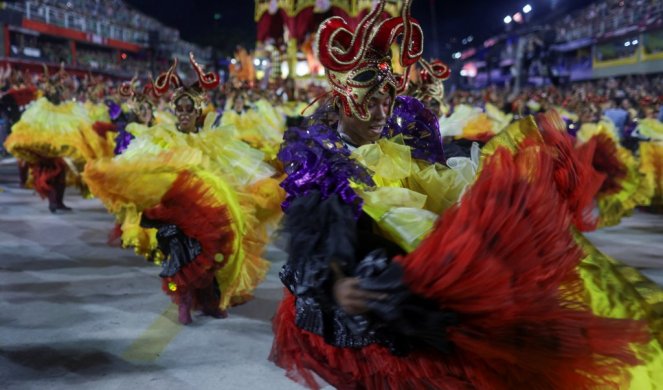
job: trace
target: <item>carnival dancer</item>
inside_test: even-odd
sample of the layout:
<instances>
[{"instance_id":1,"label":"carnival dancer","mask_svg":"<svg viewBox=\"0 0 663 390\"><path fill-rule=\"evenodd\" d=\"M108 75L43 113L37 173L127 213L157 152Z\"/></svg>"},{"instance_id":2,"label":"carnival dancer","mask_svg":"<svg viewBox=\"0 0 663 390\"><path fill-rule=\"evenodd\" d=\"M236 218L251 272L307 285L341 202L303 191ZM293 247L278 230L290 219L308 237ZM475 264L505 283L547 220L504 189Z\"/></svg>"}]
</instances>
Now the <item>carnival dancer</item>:
<instances>
[{"instance_id":1,"label":"carnival dancer","mask_svg":"<svg viewBox=\"0 0 663 390\"><path fill-rule=\"evenodd\" d=\"M647 181L652 184L653 192L651 202L652 209L659 212L663 212L663 124L659 119L647 118L639 121L637 130L639 135L646 139L639 141L639 160L640 172L645 175Z\"/></svg>"},{"instance_id":2,"label":"carnival dancer","mask_svg":"<svg viewBox=\"0 0 663 390\"><path fill-rule=\"evenodd\" d=\"M71 80L62 67L59 72L50 77L46 68L44 74L44 97L38 99L27 108L19 120L12 128L12 133L5 142L6 149L19 159L29 163L34 182L34 188L42 198L48 198L49 210L53 213L72 210L64 204L64 194L67 182L66 177L68 171L78 174L86 162L98 157L97 151L101 149L100 141L92 128L89 117L82 107L69 99L72 92Z\"/></svg>"},{"instance_id":3,"label":"carnival dancer","mask_svg":"<svg viewBox=\"0 0 663 390\"><path fill-rule=\"evenodd\" d=\"M121 106L116 109L118 112L117 118L118 122L118 133L116 138L115 155L120 154L125 151L135 136L126 130L126 126L131 123L136 123L148 127L155 125L155 112L157 103L160 99L155 95L153 83L146 83L142 89L136 89L136 76L130 82L126 82L121 85L118 92L120 96L126 100L128 111L126 114L122 111Z\"/></svg>"},{"instance_id":4,"label":"carnival dancer","mask_svg":"<svg viewBox=\"0 0 663 390\"><path fill-rule=\"evenodd\" d=\"M113 129L116 133L114 141L114 155L124 153L135 136L125 129L130 124L134 122L147 127L153 126L155 121L155 106L159 99L155 94L152 83L148 83L141 89L136 90L136 76L131 81L122 83L117 90L118 101L108 98L106 102ZM128 205L123 208L122 213L116 213L116 223L108 238L109 245L122 245L151 251L156 245L156 237L150 229L145 229L140 226L140 215L135 208ZM127 103L122 103L123 99Z\"/></svg>"},{"instance_id":5,"label":"carnival dancer","mask_svg":"<svg viewBox=\"0 0 663 390\"><path fill-rule=\"evenodd\" d=\"M312 121L307 128L288 130L280 155L289 176L282 182L288 193L284 231L290 235L289 259L280 274L287 290L273 322L275 338L270 359L288 371L290 377L312 388L319 387L318 377L339 389L429 388L434 389L511 389L515 388L574 389L627 385L628 377L622 369L638 361L627 348L628 343L647 339L640 322L600 318L565 292L578 284L576 268L582 256L569 228L572 217L566 202L554 188L554 158L536 131L527 138L528 147L512 152L501 147L484 165L478 178L455 205L449 206L439 218L426 207L428 193L413 185L401 168L403 161L414 160L414 151L397 138L389 144L379 139L394 106L396 92L404 90L408 70L421 56L423 35L418 24L409 17L410 1L405 2L402 16L381 21L383 0L353 29L338 16L324 21L318 32L317 50L335 95L340 119L334 128ZM390 46L399 39L401 43L401 64L406 68L405 77L396 77L391 70Z\"/></svg>"},{"instance_id":6,"label":"carnival dancer","mask_svg":"<svg viewBox=\"0 0 663 390\"><path fill-rule=\"evenodd\" d=\"M640 171L640 165L630 150L621 145L618 131L611 121L602 120L597 123L584 123L576 134L576 142L580 154L593 155L592 163L596 170L604 174L606 178L601 188L595 197L600 216L599 227L617 226L623 217L630 216L636 207L649 205L654 194L654 184L648 176Z\"/></svg>"},{"instance_id":7,"label":"carnival dancer","mask_svg":"<svg viewBox=\"0 0 663 390\"><path fill-rule=\"evenodd\" d=\"M410 83L410 95L416 98L423 103L425 107L435 114L438 118L449 114L450 108L444 100L445 96L444 81L450 77L451 73L449 66L440 60L436 60L428 61L423 58L419 60L420 71L414 81Z\"/></svg>"},{"instance_id":8,"label":"carnival dancer","mask_svg":"<svg viewBox=\"0 0 663 390\"><path fill-rule=\"evenodd\" d=\"M276 107L265 99L261 99L249 105L244 91L240 90L233 92L228 102L233 108L224 110L221 119L221 125L225 127L230 127L235 129L235 137L245 142L264 153L268 162L274 161L286 127L286 118Z\"/></svg>"},{"instance_id":9,"label":"carnival dancer","mask_svg":"<svg viewBox=\"0 0 663 390\"><path fill-rule=\"evenodd\" d=\"M176 73L177 62L166 72L160 75L153 84L155 95L162 96L172 90L171 102L177 117L176 127L164 124L148 127L135 123L128 125L127 130L136 136L125 151L112 159L101 160L87 166L85 173L93 191L113 214L120 215L132 207L140 217L141 225L155 235L157 248L151 247L153 240L137 241L148 244L147 248L138 248L139 252L161 262L163 290L179 305L179 321L184 324L192 322L191 311L199 308L203 314L219 318L225 317L227 308L244 302L251 298L252 291L265 275L269 264L260 257L266 241L258 218L260 193L254 191L270 180L275 171L263 161L265 155L232 137L229 129L215 127L218 121L215 115L202 116L207 91L218 87L219 79L215 73L205 73L191 53L190 62L197 75L197 81L191 85L184 84Z\"/></svg>"},{"instance_id":10,"label":"carnival dancer","mask_svg":"<svg viewBox=\"0 0 663 390\"><path fill-rule=\"evenodd\" d=\"M3 85L0 94L0 115L5 123L6 137L10 132L11 127L20 120L21 115L26 106L37 98L37 89L33 84L31 78L27 76L27 82L24 80L21 72L13 70L9 64L8 64L4 72L0 72L0 81ZM29 164L23 160L17 159L19 174L19 182L22 187L27 187L29 172ZM6 152L3 145L2 152ZM3 142L7 138L3 137Z\"/></svg>"}]
</instances>

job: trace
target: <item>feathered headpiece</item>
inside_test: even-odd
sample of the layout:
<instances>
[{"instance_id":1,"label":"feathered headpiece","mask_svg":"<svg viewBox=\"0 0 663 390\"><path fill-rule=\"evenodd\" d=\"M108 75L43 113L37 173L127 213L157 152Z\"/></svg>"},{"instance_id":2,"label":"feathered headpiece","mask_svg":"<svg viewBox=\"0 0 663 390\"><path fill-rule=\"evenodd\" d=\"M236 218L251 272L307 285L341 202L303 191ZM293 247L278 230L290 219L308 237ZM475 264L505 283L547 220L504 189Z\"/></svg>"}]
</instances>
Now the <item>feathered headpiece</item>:
<instances>
[{"instance_id":1,"label":"feathered headpiece","mask_svg":"<svg viewBox=\"0 0 663 390\"><path fill-rule=\"evenodd\" d=\"M106 86L103 77L94 77L91 73L87 73L85 81L86 89L88 96L96 98L101 99L107 94Z\"/></svg>"},{"instance_id":2,"label":"feathered headpiece","mask_svg":"<svg viewBox=\"0 0 663 390\"><path fill-rule=\"evenodd\" d=\"M419 73L419 81L413 85L413 89L412 96L422 101L428 99L436 100L440 105L444 105L444 88L443 81L449 78L451 73L449 68L446 64L439 60L432 60L430 63L422 58L419 62L421 69Z\"/></svg>"},{"instance_id":3,"label":"feathered headpiece","mask_svg":"<svg viewBox=\"0 0 663 390\"><path fill-rule=\"evenodd\" d=\"M41 77L42 88L47 95L56 94L61 94L68 89L72 91L75 87L71 78L65 70L64 63L61 63L59 71L51 76L48 67L44 64L42 64L43 69L43 73Z\"/></svg>"},{"instance_id":4,"label":"feathered headpiece","mask_svg":"<svg viewBox=\"0 0 663 390\"><path fill-rule=\"evenodd\" d=\"M135 86L137 77L134 77L131 81L122 83L119 89L119 94L128 100L128 106L135 114L139 110L141 105L145 103L149 104L153 108L158 98L156 94L152 83L148 83L140 90L136 90Z\"/></svg>"},{"instance_id":5,"label":"feathered headpiece","mask_svg":"<svg viewBox=\"0 0 663 390\"><path fill-rule=\"evenodd\" d=\"M332 17L323 22L319 28L314 47L322 64L326 69L326 75L336 97L340 100L347 115L352 115L363 120L368 120L370 116L367 106L371 97L378 91L385 91L392 95L392 109L395 95L406 90L410 67L420 59L423 51L423 33L421 27L410 15L411 0L405 0L400 17L382 19L386 0L380 0L375 7L359 24L354 31L344 19L337 17ZM391 46L400 39L400 63L405 70L403 76L394 75L392 67Z\"/></svg>"},{"instance_id":6,"label":"feathered headpiece","mask_svg":"<svg viewBox=\"0 0 663 390\"><path fill-rule=\"evenodd\" d=\"M172 66L165 72L159 75L153 83L154 93L158 98L166 94L170 88L174 88L174 93L171 101L174 103L182 97L187 96L192 99L196 108L200 110L204 108L206 100L206 90L210 90L216 88L219 84L220 80L218 74L214 72L208 73L204 73L203 69L195 60L193 53L189 53L190 62L197 76L197 81L188 86L183 83L176 71L178 62L176 57Z\"/></svg>"}]
</instances>

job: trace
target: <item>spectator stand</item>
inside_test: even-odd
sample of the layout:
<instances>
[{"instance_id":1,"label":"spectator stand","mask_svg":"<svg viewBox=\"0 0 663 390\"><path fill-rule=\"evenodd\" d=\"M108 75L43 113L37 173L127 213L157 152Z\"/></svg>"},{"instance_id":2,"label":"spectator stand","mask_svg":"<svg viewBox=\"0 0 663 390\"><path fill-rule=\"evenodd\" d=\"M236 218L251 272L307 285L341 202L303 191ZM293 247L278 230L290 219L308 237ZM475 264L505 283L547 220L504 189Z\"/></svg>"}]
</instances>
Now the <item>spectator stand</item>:
<instances>
[{"instance_id":1,"label":"spectator stand","mask_svg":"<svg viewBox=\"0 0 663 390\"><path fill-rule=\"evenodd\" d=\"M576 12L535 24L531 24L516 31L506 32L455 54L452 68L460 70L461 76L460 88L484 88L488 85L518 84L514 81L520 76L520 84L558 84L566 82L638 74L663 73L663 3L659 0L602 0Z\"/></svg>"},{"instance_id":2,"label":"spectator stand","mask_svg":"<svg viewBox=\"0 0 663 390\"><path fill-rule=\"evenodd\" d=\"M212 56L209 48L205 49L181 40L177 30L168 27L128 6L121 0L71 0L66 2L51 0L12 2L1 2L0 13L2 51L2 60L21 66L35 62L44 62L56 67L63 61L68 69L89 71L117 78L129 78L137 71L144 72L161 63L167 64L173 55L183 58L192 50L202 64L208 63Z\"/></svg>"}]
</instances>

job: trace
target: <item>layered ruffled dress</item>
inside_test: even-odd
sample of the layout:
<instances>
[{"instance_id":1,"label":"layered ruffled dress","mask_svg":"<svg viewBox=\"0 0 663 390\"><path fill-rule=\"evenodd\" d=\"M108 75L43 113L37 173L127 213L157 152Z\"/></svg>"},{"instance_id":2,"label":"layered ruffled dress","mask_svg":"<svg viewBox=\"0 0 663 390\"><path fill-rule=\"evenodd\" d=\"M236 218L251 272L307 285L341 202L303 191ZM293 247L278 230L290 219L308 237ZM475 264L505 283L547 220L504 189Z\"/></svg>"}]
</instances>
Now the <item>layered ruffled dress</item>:
<instances>
[{"instance_id":1,"label":"layered ruffled dress","mask_svg":"<svg viewBox=\"0 0 663 390\"><path fill-rule=\"evenodd\" d=\"M582 259L577 269L583 285L574 292L578 300L591 308L594 314L617 319L636 319L646 323L652 338L648 343L633 345L632 350L643 363L628 370L631 380L629 384L619 385L625 389L658 389L663 380L663 289L636 270L600 252L581 232L590 231L605 223L605 212L599 212L598 221L592 210L592 203L598 203L599 208L607 186L615 186L614 194L639 194L630 184L644 179L636 175L637 170L628 151L624 154L616 151L619 147L607 133L610 129L597 126L586 127L578 134L582 146L576 147L574 140L566 134L566 127L557 113L551 112L517 122L482 148L484 162L500 148L506 148L515 152L521 149L526 143L527 138L535 135L543 137L556 159L555 186L566 201L573 217L571 230L576 244L582 250ZM605 169L609 164L601 164L611 156L618 161L612 165L630 163L623 176L611 176L615 169ZM613 154L606 156L607 150L611 150ZM605 141L603 146L597 144Z\"/></svg>"},{"instance_id":2,"label":"layered ruffled dress","mask_svg":"<svg viewBox=\"0 0 663 390\"><path fill-rule=\"evenodd\" d=\"M483 161L479 177L474 181L475 163L470 159L458 160L452 169L416 152L415 140L404 129L426 134L438 129L416 129L428 120L415 112L414 123L395 129L396 137L354 149L343 143L336 132L323 124L313 123L304 129L288 129L280 155L288 176L282 183L288 194L285 205L284 231L289 234L289 259L279 275L287 289L273 322L275 338L270 359L286 370L289 377L312 388L320 387L319 377L338 389L526 389L582 389L628 385L629 377L624 368L638 363L634 353L628 349L629 342L644 342L648 335L641 322L600 318L572 293L581 284L577 268L584 254L569 229L574 216L566 200L555 189L555 158L536 131L526 136L518 148L499 147ZM334 280L348 276L359 277L361 289L387 294L385 300L369 301L370 314L353 316L340 309L333 297ZM419 110L416 103L399 98L394 115L404 119L403 106Z\"/></svg>"},{"instance_id":3,"label":"layered ruffled dress","mask_svg":"<svg viewBox=\"0 0 663 390\"><path fill-rule=\"evenodd\" d=\"M620 144L616 130L611 122L603 121L595 124L584 124L576 134L576 138L580 154L593 155L592 164L598 172L605 174L606 178L596 197L600 218L599 222L601 227L613 226L618 224L622 218L631 215L636 207L649 205L654 191L653 181L646 175L642 173L638 162L631 152Z\"/></svg>"},{"instance_id":4,"label":"layered ruffled dress","mask_svg":"<svg viewBox=\"0 0 663 390\"><path fill-rule=\"evenodd\" d=\"M102 157L111 157L114 155L115 145L115 140L118 135L118 130L116 125L113 121L112 111L117 109L112 105L108 105L104 103L93 103L87 100L83 105L83 107L87 112L92 124L92 126L95 131L102 139L101 145L103 149L99 152Z\"/></svg>"},{"instance_id":5,"label":"layered ruffled dress","mask_svg":"<svg viewBox=\"0 0 663 390\"><path fill-rule=\"evenodd\" d=\"M251 297L251 292L266 274L269 264L260 256L268 239L262 222L280 214L279 206L282 196L272 168L263 161L265 155L232 137L232 128L214 128L215 117L210 115L200 133L184 134L169 126L156 126L149 128L136 124L129 124L126 129L136 137L123 153L113 158L96 161L86 167L85 175L94 194L101 199L122 225L124 245L134 246L139 253L156 260L162 260L163 289L177 301L182 293L215 280L222 294L220 305L222 311L230 306L242 303ZM186 247L193 250L182 261L177 260L177 253L157 245L156 234L167 234L163 228L146 230L144 220L155 221L173 227L174 234L187 243Z\"/></svg>"},{"instance_id":6,"label":"layered ruffled dress","mask_svg":"<svg viewBox=\"0 0 663 390\"><path fill-rule=\"evenodd\" d=\"M480 108L467 105L459 105L455 107L453 113L447 117L443 117L439 119L439 128L443 137L450 137L472 141L486 142L506 128L510 124L513 119L513 115L504 113L492 104L486 104L484 111Z\"/></svg>"},{"instance_id":7,"label":"layered ruffled dress","mask_svg":"<svg viewBox=\"0 0 663 390\"><path fill-rule=\"evenodd\" d=\"M231 110L226 110L221 119L221 126L235 129L235 137L247 143L253 147L265 153L266 162L275 160L286 126L286 119L282 112L275 108L267 100L260 100L255 102L253 107L241 113Z\"/></svg>"},{"instance_id":8,"label":"layered ruffled dress","mask_svg":"<svg viewBox=\"0 0 663 390\"><path fill-rule=\"evenodd\" d=\"M80 105L74 102L67 102L55 105L42 97L31 104L22 115L20 120L12 127L12 132L5 142L6 149L17 158L31 164L35 190L44 198L51 190L50 180L65 170L78 177L86 162L106 156L105 139L101 137L93 130L91 121L85 109ZM81 180L71 179L79 185Z\"/></svg>"},{"instance_id":9,"label":"layered ruffled dress","mask_svg":"<svg viewBox=\"0 0 663 390\"><path fill-rule=\"evenodd\" d=\"M654 119L644 119L639 122L638 131L642 135L650 140L640 142L639 149L640 171L652 185L653 191L651 205L659 209L663 209L663 123Z\"/></svg>"}]
</instances>

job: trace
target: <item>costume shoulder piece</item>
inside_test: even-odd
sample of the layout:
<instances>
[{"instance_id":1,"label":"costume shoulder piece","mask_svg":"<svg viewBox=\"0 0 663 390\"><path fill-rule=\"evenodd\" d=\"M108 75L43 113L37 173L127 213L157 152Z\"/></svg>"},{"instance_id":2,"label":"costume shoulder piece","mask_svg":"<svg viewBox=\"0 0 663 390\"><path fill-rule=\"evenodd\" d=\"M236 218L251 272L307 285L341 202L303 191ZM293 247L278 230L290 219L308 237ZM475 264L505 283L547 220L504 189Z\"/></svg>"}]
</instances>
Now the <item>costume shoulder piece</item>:
<instances>
[{"instance_id":1,"label":"costume shoulder piece","mask_svg":"<svg viewBox=\"0 0 663 390\"><path fill-rule=\"evenodd\" d=\"M441 137L437 118L430 110L426 109L422 103L415 98L407 96L399 96L396 100L393 115L388 119L387 124L383 132L383 137L392 138L398 135L402 135L406 145L412 148L412 155L414 158L426 161L430 163L444 163L444 157Z\"/></svg>"},{"instance_id":2,"label":"costume shoulder piece","mask_svg":"<svg viewBox=\"0 0 663 390\"><path fill-rule=\"evenodd\" d=\"M287 191L287 198L283 205L285 211L295 198L307 195L314 191L319 191L324 199L334 194L338 195L343 202L352 206L355 213L358 217L362 207L361 199L352 187L356 184L370 186L374 185L368 170L350 157L351 153L342 142L337 132L323 124L314 124L305 129L293 128L286 131L278 157L283 164L288 177L280 184Z\"/></svg>"}]
</instances>

